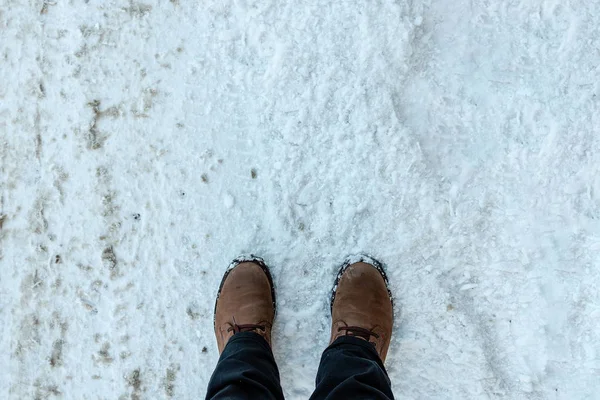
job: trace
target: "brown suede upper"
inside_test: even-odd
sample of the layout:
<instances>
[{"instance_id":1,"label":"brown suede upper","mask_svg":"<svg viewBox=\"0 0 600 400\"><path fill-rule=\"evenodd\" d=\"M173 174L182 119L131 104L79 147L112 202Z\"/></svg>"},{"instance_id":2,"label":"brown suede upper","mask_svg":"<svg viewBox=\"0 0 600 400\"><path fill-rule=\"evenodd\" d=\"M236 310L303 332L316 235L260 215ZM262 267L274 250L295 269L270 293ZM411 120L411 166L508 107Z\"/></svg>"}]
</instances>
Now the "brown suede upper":
<instances>
[{"instance_id":1,"label":"brown suede upper","mask_svg":"<svg viewBox=\"0 0 600 400\"><path fill-rule=\"evenodd\" d=\"M374 344L381 359L385 361L390 343L393 325L393 306L383 276L374 266L360 261L347 267L339 280L332 308L332 322L331 343L341 336L350 335L365 339Z\"/></svg>"},{"instance_id":2,"label":"brown suede upper","mask_svg":"<svg viewBox=\"0 0 600 400\"><path fill-rule=\"evenodd\" d=\"M222 285L215 309L215 331L219 352L222 353L229 339L238 331L246 331L250 330L263 336L267 342L271 345L271 331L275 313L271 285L265 272L258 264L251 262L243 262L232 269L226 277ZM256 326L265 327L262 329L256 328Z\"/></svg>"}]
</instances>

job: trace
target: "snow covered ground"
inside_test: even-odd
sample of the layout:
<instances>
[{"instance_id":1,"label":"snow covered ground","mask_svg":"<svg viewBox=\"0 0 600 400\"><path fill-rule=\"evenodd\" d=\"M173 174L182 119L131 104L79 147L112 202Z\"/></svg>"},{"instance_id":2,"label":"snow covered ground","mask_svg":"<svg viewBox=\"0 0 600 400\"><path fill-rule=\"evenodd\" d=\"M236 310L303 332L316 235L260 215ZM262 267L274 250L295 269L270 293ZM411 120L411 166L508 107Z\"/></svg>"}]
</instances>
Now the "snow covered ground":
<instances>
[{"instance_id":1,"label":"snow covered ground","mask_svg":"<svg viewBox=\"0 0 600 400\"><path fill-rule=\"evenodd\" d=\"M213 299L228 262L241 253L261 254L272 268L280 302L274 336L274 349L287 399L308 399L320 357L329 337L328 295L338 267L348 254L367 251L386 263L397 302L395 334L387 364L398 399L598 399L600 392L600 1L596 0L352 0L204 0L197 2L178 0L0 0L0 399L201 399L218 356L212 328Z\"/></svg>"}]
</instances>

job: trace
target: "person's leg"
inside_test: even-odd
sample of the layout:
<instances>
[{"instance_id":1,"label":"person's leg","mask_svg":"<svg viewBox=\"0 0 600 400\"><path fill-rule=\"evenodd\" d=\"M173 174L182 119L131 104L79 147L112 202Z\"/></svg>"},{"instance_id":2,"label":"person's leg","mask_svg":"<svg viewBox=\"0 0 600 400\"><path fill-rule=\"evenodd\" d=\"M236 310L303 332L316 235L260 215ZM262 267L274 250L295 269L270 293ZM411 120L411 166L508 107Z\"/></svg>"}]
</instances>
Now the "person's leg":
<instances>
[{"instance_id":1,"label":"person's leg","mask_svg":"<svg viewBox=\"0 0 600 400\"><path fill-rule=\"evenodd\" d=\"M206 399L284 399L280 383L279 373L270 347L264 338L253 332L241 332L229 340L221 356L209 383Z\"/></svg>"},{"instance_id":2,"label":"person's leg","mask_svg":"<svg viewBox=\"0 0 600 400\"><path fill-rule=\"evenodd\" d=\"M393 322L393 307L391 294L388 288L387 278L381 264L372 258L363 256L354 263L346 262L341 269L335 282L331 305L332 317L332 328L330 345L323 354L316 382L316 389L310 400L367 399L389 400L393 399L391 384L383 364L387 354L391 338Z\"/></svg>"},{"instance_id":3,"label":"person's leg","mask_svg":"<svg viewBox=\"0 0 600 400\"><path fill-rule=\"evenodd\" d=\"M374 347L362 339L349 336L337 338L323 353L316 381L316 388L310 400L364 399L383 400L394 399L391 389L391 384L382 362Z\"/></svg>"},{"instance_id":4,"label":"person's leg","mask_svg":"<svg viewBox=\"0 0 600 400\"><path fill-rule=\"evenodd\" d=\"M221 283L215 307L215 332L219 351L221 355L208 387L206 399L284 399L279 380L279 373L271 349L271 332L275 311L275 298L272 279L268 269L262 259L254 257L249 260L243 259L236 260L228 270Z\"/></svg>"}]
</instances>

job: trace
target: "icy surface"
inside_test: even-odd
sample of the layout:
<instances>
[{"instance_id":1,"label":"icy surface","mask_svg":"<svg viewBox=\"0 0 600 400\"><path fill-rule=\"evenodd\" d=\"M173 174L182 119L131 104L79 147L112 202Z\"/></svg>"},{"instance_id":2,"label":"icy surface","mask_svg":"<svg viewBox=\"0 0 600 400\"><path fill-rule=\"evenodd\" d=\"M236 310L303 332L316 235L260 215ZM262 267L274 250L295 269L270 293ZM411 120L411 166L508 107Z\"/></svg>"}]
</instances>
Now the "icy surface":
<instances>
[{"instance_id":1,"label":"icy surface","mask_svg":"<svg viewBox=\"0 0 600 400\"><path fill-rule=\"evenodd\" d=\"M348 254L366 251L386 263L397 306L395 332L387 364L396 395L402 399L596 399L600 390L600 6L599 0L486 1L482 0L367 1L137 0L0 0L0 399L201 399L218 356L212 328L213 301L222 275L231 260L241 253L258 253L272 267L280 305L274 335L274 349L287 399L309 398L320 357L329 337L328 295L340 264Z\"/></svg>"}]
</instances>

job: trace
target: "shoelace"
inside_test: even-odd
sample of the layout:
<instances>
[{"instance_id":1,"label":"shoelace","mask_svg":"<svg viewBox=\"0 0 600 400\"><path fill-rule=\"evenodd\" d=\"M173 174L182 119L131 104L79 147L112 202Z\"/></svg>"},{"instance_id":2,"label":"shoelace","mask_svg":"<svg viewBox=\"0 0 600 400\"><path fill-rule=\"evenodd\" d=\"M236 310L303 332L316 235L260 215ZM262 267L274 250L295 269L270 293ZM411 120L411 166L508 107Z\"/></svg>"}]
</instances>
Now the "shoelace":
<instances>
[{"instance_id":1,"label":"shoelace","mask_svg":"<svg viewBox=\"0 0 600 400\"><path fill-rule=\"evenodd\" d=\"M346 335L355 336L361 337L367 341L369 341L371 336L375 337L377 340L379 337L379 335L372 331L361 327L345 326L347 327L341 327L337 330L340 331L346 331Z\"/></svg>"},{"instance_id":2,"label":"shoelace","mask_svg":"<svg viewBox=\"0 0 600 400\"><path fill-rule=\"evenodd\" d=\"M243 332L249 332L259 330L264 331L262 332L266 331L266 326L262 325L247 324L241 325L237 324L234 324L226 331L230 332L234 331L234 335L235 334Z\"/></svg>"}]
</instances>

